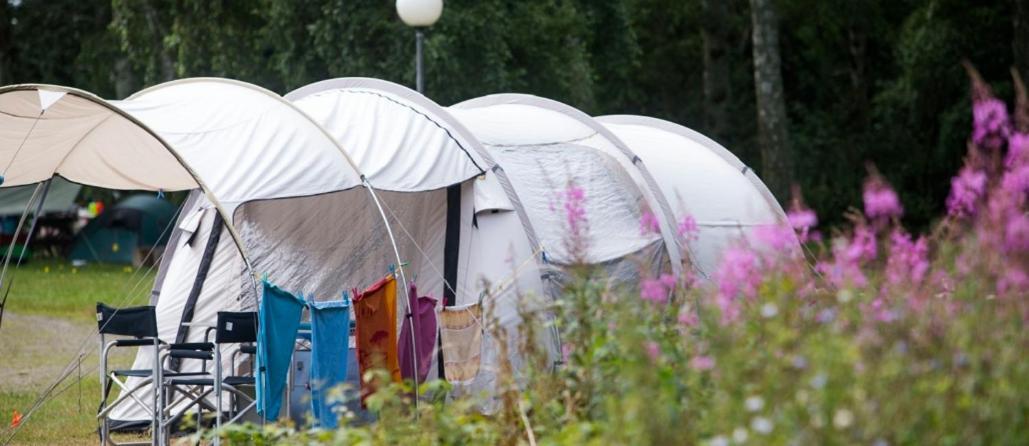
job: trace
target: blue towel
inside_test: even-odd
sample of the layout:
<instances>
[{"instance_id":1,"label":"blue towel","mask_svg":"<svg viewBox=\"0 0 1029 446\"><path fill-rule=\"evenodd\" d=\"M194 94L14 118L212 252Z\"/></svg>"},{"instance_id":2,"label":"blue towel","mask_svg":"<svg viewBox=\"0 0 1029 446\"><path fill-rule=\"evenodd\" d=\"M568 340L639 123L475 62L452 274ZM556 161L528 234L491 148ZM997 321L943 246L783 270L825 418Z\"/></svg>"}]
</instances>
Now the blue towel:
<instances>
[{"instance_id":1,"label":"blue towel","mask_svg":"<svg viewBox=\"0 0 1029 446\"><path fill-rule=\"evenodd\" d=\"M264 280L263 285L263 295L259 309L259 321L256 394L257 400L257 412L267 420L273 421L277 419L280 411L292 354L304 306L304 302L293 295Z\"/></svg>"},{"instance_id":2,"label":"blue towel","mask_svg":"<svg viewBox=\"0 0 1029 446\"><path fill-rule=\"evenodd\" d=\"M346 381L348 360L350 316L350 304L348 300L329 302L309 302L311 319L312 361L310 372L312 413L322 428L335 429L338 425L338 418L332 409L344 401L330 399L330 390Z\"/></svg>"}]
</instances>

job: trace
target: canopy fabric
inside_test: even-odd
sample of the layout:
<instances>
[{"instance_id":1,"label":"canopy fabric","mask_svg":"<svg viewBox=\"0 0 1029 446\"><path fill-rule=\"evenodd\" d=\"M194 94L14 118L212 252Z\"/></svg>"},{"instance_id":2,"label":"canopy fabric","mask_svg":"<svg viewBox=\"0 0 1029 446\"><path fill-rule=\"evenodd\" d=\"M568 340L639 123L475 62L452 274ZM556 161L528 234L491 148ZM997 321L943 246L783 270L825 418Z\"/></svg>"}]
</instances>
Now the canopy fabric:
<instances>
[{"instance_id":1,"label":"canopy fabric","mask_svg":"<svg viewBox=\"0 0 1029 446\"><path fill-rule=\"evenodd\" d=\"M781 207L758 177L728 150L703 135L677 124L648 117L622 115L597 118L640 156L650 168L657 180L662 192L671 204L678 220L691 215L696 221L701 233L689 244L697 267L708 274L714 271L725 249L734 243L748 243L753 236L752 229L758 226L783 224L787 221Z\"/></svg>"},{"instance_id":2,"label":"canopy fabric","mask_svg":"<svg viewBox=\"0 0 1029 446\"><path fill-rule=\"evenodd\" d=\"M319 125L276 94L253 85L225 79L197 78L169 82L142 91L123 101L113 101L115 106L142 122L168 142L205 182L214 195L231 210L245 201L314 195L348 189L361 184L361 176L336 143Z\"/></svg>"},{"instance_id":3,"label":"canopy fabric","mask_svg":"<svg viewBox=\"0 0 1029 446\"><path fill-rule=\"evenodd\" d=\"M75 200L82 186L59 177L53 179L42 207L42 214L66 212L72 212L76 210ZM24 211L36 187L35 185L24 185L0 189L0 216L18 216Z\"/></svg>"},{"instance_id":4,"label":"canopy fabric","mask_svg":"<svg viewBox=\"0 0 1029 446\"><path fill-rule=\"evenodd\" d=\"M482 174L490 164L480 156L475 140L439 107L424 97L402 86L381 80L362 78L338 78L307 85L286 95L289 100L323 126L327 131L351 156L377 189L406 192L434 190L459 183Z\"/></svg>"},{"instance_id":5,"label":"canopy fabric","mask_svg":"<svg viewBox=\"0 0 1029 446\"><path fill-rule=\"evenodd\" d=\"M129 115L90 93L66 87L43 85L15 85L0 88L0 167L5 187L36 183L58 175L77 183L112 189L133 190L183 190L197 188L198 183L188 170L159 138Z\"/></svg>"}]
</instances>

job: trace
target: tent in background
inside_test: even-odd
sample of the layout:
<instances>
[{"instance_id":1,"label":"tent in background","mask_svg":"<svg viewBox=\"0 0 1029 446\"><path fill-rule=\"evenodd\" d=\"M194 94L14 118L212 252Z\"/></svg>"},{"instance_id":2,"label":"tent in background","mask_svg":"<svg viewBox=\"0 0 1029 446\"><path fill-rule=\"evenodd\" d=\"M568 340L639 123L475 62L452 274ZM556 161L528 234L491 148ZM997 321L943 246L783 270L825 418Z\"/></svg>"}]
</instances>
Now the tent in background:
<instances>
[{"instance_id":1,"label":"tent in background","mask_svg":"<svg viewBox=\"0 0 1029 446\"><path fill-rule=\"evenodd\" d=\"M166 200L151 194L138 194L129 197L112 206L90 221L77 235L69 257L73 261L133 264L140 266L152 248L162 249L170 232L166 230L175 217L177 207Z\"/></svg>"},{"instance_id":2,"label":"tent in background","mask_svg":"<svg viewBox=\"0 0 1029 446\"><path fill-rule=\"evenodd\" d=\"M51 182L42 208L39 223L40 227L33 238L32 251L40 250L59 256L66 254L73 241L74 229L77 219L77 208L75 200L83 186L55 176ZM6 248L14 239L20 217L26 208L36 189L36 184L0 188L0 245L5 253ZM22 243L17 243L13 254L16 258L21 257ZM35 212L37 207L33 206L30 212ZM23 259L29 259L28 254Z\"/></svg>"},{"instance_id":3,"label":"tent in background","mask_svg":"<svg viewBox=\"0 0 1029 446\"><path fill-rule=\"evenodd\" d=\"M725 250L737 242L757 247L752 229L763 226L788 224L782 208L757 175L724 147L699 133L675 123L648 117L624 115L613 115L596 118L633 149L653 173L663 193L673 209L678 221L690 215L696 222L699 230L696 239L688 241L695 267L704 275L714 274Z\"/></svg>"},{"instance_id":4,"label":"tent in background","mask_svg":"<svg viewBox=\"0 0 1029 446\"><path fill-rule=\"evenodd\" d=\"M681 251L674 232L674 220L660 193L654 191L652 177L627 147L600 124L579 110L555 101L524 94L498 94L465 101L449 108L450 112L470 130L497 161L510 175L513 186L536 230L549 261L561 267L582 262L605 267L612 284L636 287L643 275L667 271L682 272ZM584 192L582 206L586 223L585 246L578 252L568 244L571 229L564 207L566 190L572 184ZM641 232L641 220L647 211L653 213L659 226L656 232Z\"/></svg>"},{"instance_id":5,"label":"tent in background","mask_svg":"<svg viewBox=\"0 0 1029 446\"><path fill-rule=\"evenodd\" d=\"M77 209L75 201L82 187L80 184L73 183L56 176L51 183L47 198L43 205L42 214L61 213L75 213ZM25 185L13 187L7 187L0 189L0 217L6 218L11 217L18 218L25 209L35 189L35 185ZM5 220L4 233L13 232L13 227L7 232L8 226Z\"/></svg>"}]
</instances>

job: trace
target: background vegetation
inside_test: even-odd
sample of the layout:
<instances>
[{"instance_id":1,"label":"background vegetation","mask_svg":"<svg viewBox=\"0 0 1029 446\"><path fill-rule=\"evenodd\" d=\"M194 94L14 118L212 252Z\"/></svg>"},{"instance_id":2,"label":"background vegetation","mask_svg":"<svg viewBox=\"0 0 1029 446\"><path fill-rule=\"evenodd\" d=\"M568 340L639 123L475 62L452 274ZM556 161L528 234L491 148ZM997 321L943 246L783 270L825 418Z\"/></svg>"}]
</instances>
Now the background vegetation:
<instances>
[{"instance_id":1,"label":"background vegetation","mask_svg":"<svg viewBox=\"0 0 1029 446\"><path fill-rule=\"evenodd\" d=\"M899 190L907 208L906 223L924 228L942 210L947 181L965 152L969 97L960 61L968 58L991 80L1001 97L1010 98L1009 67L1015 65L1029 79L1029 8L1026 0L779 0L770 3L778 12L779 43L792 168L777 183L796 182L804 189L807 201L830 223L838 223L847 205L856 202L866 163L871 161ZM761 167L753 75L750 0L536 0L515 2L496 0L448 0L442 19L427 34L427 95L444 105L485 94L510 91L532 93L565 101L592 114L639 113L680 122L718 139L767 178ZM392 0L94 0L1 0L0 5L0 83L45 82L76 86L110 98L122 98L145 86L186 76L223 76L245 80L282 93L314 81L337 76L371 76L413 85L413 33L397 19Z\"/></svg>"}]
</instances>

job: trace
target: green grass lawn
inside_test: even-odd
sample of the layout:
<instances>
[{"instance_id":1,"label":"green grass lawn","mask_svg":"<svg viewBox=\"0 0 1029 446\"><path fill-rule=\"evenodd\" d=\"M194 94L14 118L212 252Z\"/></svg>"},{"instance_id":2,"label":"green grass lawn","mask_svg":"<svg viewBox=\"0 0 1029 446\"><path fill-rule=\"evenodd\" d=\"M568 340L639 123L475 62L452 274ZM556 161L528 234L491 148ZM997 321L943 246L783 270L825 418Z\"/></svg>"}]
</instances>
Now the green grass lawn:
<instances>
[{"instance_id":1,"label":"green grass lawn","mask_svg":"<svg viewBox=\"0 0 1029 446\"><path fill-rule=\"evenodd\" d=\"M47 388L76 356L82 346L85 350L81 366L58 388L59 392L27 420L15 438L13 444L97 444L95 414L100 392L97 369L95 303L101 301L117 306L146 304L154 274L114 265L89 265L77 268L63 262L34 262L7 273L14 280L0 333L0 442L4 441L14 410L25 413L43 390ZM117 366L129 365L133 356L131 352L125 352L114 359Z\"/></svg>"},{"instance_id":2,"label":"green grass lawn","mask_svg":"<svg viewBox=\"0 0 1029 446\"><path fill-rule=\"evenodd\" d=\"M7 311L19 314L30 314L64 318L80 321L95 321L95 304L98 300L114 306L139 305L147 302L154 275L145 268L138 271L130 266L91 264L81 267L72 267L69 263L48 261L29 263L8 271L9 280L13 280L13 287L9 294Z\"/></svg>"}]
</instances>

